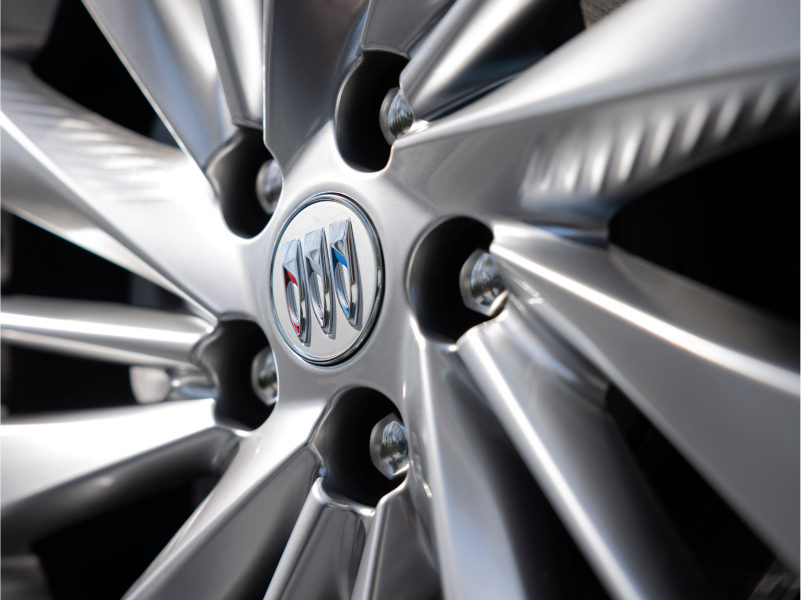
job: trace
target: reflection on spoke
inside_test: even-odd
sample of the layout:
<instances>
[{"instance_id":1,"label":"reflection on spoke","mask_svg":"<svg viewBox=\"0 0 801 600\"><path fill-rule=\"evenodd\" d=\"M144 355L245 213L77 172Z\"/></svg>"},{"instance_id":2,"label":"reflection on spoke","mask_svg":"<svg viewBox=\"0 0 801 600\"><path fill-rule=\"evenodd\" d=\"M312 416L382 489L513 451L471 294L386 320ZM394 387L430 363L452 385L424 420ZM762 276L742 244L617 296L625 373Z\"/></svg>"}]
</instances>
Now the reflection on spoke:
<instances>
[{"instance_id":1,"label":"reflection on spoke","mask_svg":"<svg viewBox=\"0 0 801 600\"><path fill-rule=\"evenodd\" d=\"M599 405L604 390L596 375L584 376L559 363L559 353L533 332L513 306L499 319L470 331L459 341L459 353L547 495L611 594L617 598L709 598L712 594L692 564L692 560L660 509L653 500L614 425Z\"/></svg>"},{"instance_id":2,"label":"reflection on spoke","mask_svg":"<svg viewBox=\"0 0 801 600\"><path fill-rule=\"evenodd\" d=\"M262 427L248 434L240 434L239 446L230 464L214 489L125 596L130 599L192 597L199 600L238 596L257 596L264 593L311 487L318 460L306 445L323 409L322 403L288 405L280 403Z\"/></svg>"},{"instance_id":3,"label":"reflection on spoke","mask_svg":"<svg viewBox=\"0 0 801 600\"><path fill-rule=\"evenodd\" d=\"M693 0L649 0L629 4L572 40L505 85L463 109L395 142L390 174L403 188L421 180L427 193L440 206L525 216L542 222L602 228L612 213L634 194L705 160L775 133L798 127L798 3L779 2L760 8L747 0L706 2L702 11Z\"/></svg>"},{"instance_id":4,"label":"reflection on spoke","mask_svg":"<svg viewBox=\"0 0 801 600\"><path fill-rule=\"evenodd\" d=\"M265 600L287 600L324 597L330 590L338 590L338 598L350 598L358 565L364 545L366 531L374 514L374 510L325 492L322 479L318 479L312 487L265 596Z\"/></svg>"},{"instance_id":5,"label":"reflection on spoke","mask_svg":"<svg viewBox=\"0 0 801 600\"><path fill-rule=\"evenodd\" d=\"M607 251L572 242L533 227L517 225L498 225L492 251L498 258L507 281L523 296L526 288L542 295L543 303L528 310L540 314L615 383L785 560L798 561L799 428L798 332L784 324L617 250ZM751 443L743 444L744 434Z\"/></svg>"},{"instance_id":6,"label":"reflection on spoke","mask_svg":"<svg viewBox=\"0 0 801 600\"><path fill-rule=\"evenodd\" d=\"M214 202L213 193L201 172L177 149L146 139L87 111L44 85L23 65L4 56L2 73L3 207L80 246L126 268L189 300L214 320L213 314L228 311L254 315L255 311L240 239L228 231Z\"/></svg>"},{"instance_id":7,"label":"reflection on spoke","mask_svg":"<svg viewBox=\"0 0 801 600\"><path fill-rule=\"evenodd\" d=\"M108 409L65 415L5 419L0 431L2 442L2 528L4 551L24 546L33 538L107 508L182 481L188 481L213 472L216 455L231 438L231 432L216 427L213 417L213 400L199 400L129 408Z\"/></svg>"},{"instance_id":8,"label":"reflection on spoke","mask_svg":"<svg viewBox=\"0 0 801 600\"><path fill-rule=\"evenodd\" d=\"M201 8L198 2L189 0L161 0L117 2L106 0L87 0L87 7L110 43L172 132L176 139L199 166L206 166L213 152L233 134L234 130L220 87L220 83Z\"/></svg>"},{"instance_id":9,"label":"reflection on spoke","mask_svg":"<svg viewBox=\"0 0 801 600\"><path fill-rule=\"evenodd\" d=\"M118 304L16 296L4 297L0 323L0 335L4 341L41 350L48 350L71 355L132 365L151 365L192 368L193 354L201 340L213 331L213 325L197 317Z\"/></svg>"}]
</instances>

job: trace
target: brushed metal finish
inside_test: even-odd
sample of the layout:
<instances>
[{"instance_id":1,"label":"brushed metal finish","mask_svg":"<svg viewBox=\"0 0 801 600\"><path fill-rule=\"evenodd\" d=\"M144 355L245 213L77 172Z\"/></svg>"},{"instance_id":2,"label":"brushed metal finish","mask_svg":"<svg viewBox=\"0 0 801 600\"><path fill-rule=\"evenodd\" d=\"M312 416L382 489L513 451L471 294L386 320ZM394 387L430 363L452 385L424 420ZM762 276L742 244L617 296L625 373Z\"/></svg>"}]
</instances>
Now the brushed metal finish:
<instances>
[{"instance_id":1,"label":"brushed metal finish","mask_svg":"<svg viewBox=\"0 0 801 600\"><path fill-rule=\"evenodd\" d=\"M134 0L123 2L108 0L86 0L85 4L104 34L178 143L201 167L206 166L214 151L233 135L235 130L223 95L218 72L208 35L200 3L195 0Z\"/></svg>"},{"instance_id":2,"label":"brushed metal finish","mask_svg":"<svg viewBox=\"0 0 801 600\"><path fill-rule=\"evenodd\" d=\"M213 325L197 317L109 303L40 298L21 296L3 297L0 319L0 335L5 342L82 357L134 365L149 365L171 367L192 367L194 352L201 340L213 331Z\"/></svg>"}]
</instances>

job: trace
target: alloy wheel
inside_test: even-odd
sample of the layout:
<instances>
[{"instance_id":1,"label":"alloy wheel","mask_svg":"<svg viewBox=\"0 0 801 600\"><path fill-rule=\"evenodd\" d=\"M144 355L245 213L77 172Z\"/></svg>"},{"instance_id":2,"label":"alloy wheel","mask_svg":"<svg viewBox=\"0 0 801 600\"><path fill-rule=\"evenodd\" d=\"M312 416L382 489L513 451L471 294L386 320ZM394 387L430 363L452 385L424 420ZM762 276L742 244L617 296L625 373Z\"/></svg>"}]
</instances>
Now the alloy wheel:
<instances>
[{"instance_id":1,"label":"alloy wheel","mask_svg":"<svg viewBox=\"0 0 801 600\"><path fill-rule=\"evenodd\" d=\"M748 594L799 593L799 325L647 261L610 242L610 223L631 200L722 157L789 136L797 142L799 105L799 8L797 2L633 0L587 28L570 2L330 0L225 2L85 0L88 10L177 143L177 147L133 132L63 96L35 74L24 46L4 48L2 68L2 208L146 279L182 299L175 310L51 298L3 297L3 343L134 366L141 398L171 401L86 412L8 417L2 427L2 525L4 570L21 574L38 539L179 482L211 477L214 486L129 590L125 598L520 598L524 597L709 598L721 593L633 449L620 414L649 428L734 516L770 560L743 587ZM374 300L361 323L346 312L335 281L328 305L342 336L357 326L347 347L301 352L300 297L290 296L281 262L288 238L321 229L324 255L335 224L348 216L376 236L372 263L358 238L336 268L352 268L357 254ZM379 471L370 443L377 423L394 424L394 449L409 468ZM322 195L349 210L282 238ZM505 294L492 310L472 310L470 293L486 293L489 279ZM309 310L304 327L327 343L326 321ZM262 205L253 191L261 165L273 172L262 176Z\"/></svg>"}]
</instances>

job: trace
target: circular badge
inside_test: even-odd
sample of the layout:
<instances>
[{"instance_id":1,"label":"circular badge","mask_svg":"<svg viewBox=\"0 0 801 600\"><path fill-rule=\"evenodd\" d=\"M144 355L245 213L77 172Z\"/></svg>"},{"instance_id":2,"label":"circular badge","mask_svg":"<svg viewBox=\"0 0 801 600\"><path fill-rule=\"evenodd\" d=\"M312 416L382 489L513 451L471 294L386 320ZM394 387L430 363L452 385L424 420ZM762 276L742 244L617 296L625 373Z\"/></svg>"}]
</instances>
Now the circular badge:
<instances>
[{"instance_id":1,"label":"circular badge","mask_svg":"<svg viewBox=\"0 0 801 600\"><path fill-rule=\"evenodd\" d=\"M323 194L309 199L292 214L281 231L271 261L270 290L273 313L283 338L297 354L313 364L332 364L345 359L358 349L367 337L377 317L383 284L383 262L378 238L369 219L352 200L337 194Z\"/></svg>"}]
</instances>

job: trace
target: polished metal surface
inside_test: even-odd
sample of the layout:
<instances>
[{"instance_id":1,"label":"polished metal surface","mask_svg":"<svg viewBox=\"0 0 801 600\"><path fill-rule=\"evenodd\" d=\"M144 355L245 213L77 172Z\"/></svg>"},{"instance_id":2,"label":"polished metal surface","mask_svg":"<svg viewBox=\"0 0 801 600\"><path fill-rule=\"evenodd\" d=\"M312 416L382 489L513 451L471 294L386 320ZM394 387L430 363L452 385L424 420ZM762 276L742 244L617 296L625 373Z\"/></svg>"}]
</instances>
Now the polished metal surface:
<instances>
[{"instance_id":1,"label":"polished metal surface","mask_svg":"<svg viewBox=\"0 0 801 600\"><path fill-rule=\"evenodd\" d=\"M414 117L399 88L392 88L386 95L382 103L379 116L379 121L383 135L388 144L392 144L397 137L407 132L413 123Z\"/></svg>"},{"instance_id":2,"label":"polished metal surface","mask_svg":"<svg viewBox=\"0 0 801 600\"><path fill-rule=\"evenodd\" d=\"M251 372L251 384L258 397L268 406L274 405L278 399L278 374L274 356L269 346L257 354L253 361Z\"/></svg>"},{"instance_id":3,"label":"polished metal surface","mask_svg":"<svg viewBox=\"0 0 801 600\"><path fill-rule=\"evenodd\" d=\"M257 197L263 209L267 214L271 215L275 212L282 188L282 175L277 161L270 159L263 164L259 171L256 181L256 191Z\"/></svg>"},{"instance_id":4,"label":"polished metal surface","mask_svg":"<svg viewBox=\"0 0 801 600\"><path fill-rule=\"evenodd\" d=\"M307 275L309 288L308 292L313 313L321 329L327 334L331 334L333 323L333 312L332 293L333 287L331 279L332 270L330 264L329 249L326 243L326 234L325 229L320 228L305 235L303 242L305 265L305 271Z\"/></svg>"},{"instance_id":5,"label":"polished metal surface","mask_svg":"<svg viewBox=\"0 0 801 600\"><path fill-rule=\"evenodd\" d=\"M479 93L499 84L544 56L566 17L571 4L557 0L457 0L423 44L401 74L400 82L405 98L415 118L429 120L438 116Z\"/></svg>"},{"instance_id":6,"label":"polished metal surface","mask_svg":"<svg viewBox=\"0 0 801 600\"><path fill-rule=\"evenodd\" d=\"M4 554L23 551L32 539L102 510L127 502L145 492L147 487L213 472L220 452L232 438L231 432L218 428L213 419L212 400L202 400L65 414L18 418L4 418L0 433L0 447L2 451L2 537Z\"/></svg>"},{"instance_id":7,"label":"polished metal surface","mask_svg":"<svg viewBox=\"0 0 801 600\"><path fill-rule=\"evenodd\" d=\"M616 600L711 598L710 587L614 425L605 398L610 384L620 389L791 572L799 568L799 328L629 255L606 242L608 218L634 195L715 157L780 133L797 132L799 115L799 4L792 0L757 4L746 0L634 0L550 52L568 4L546 0L371 0L118 2L86 0L92 14L184 151L132 133L63 97L2 47L2 207L177 294L197 316L65 300L3 297L2 340L158 370L151 404L84 413L2 418L2 568L29 554L32 540L173 484L211 475L220 480L126 594L127 600L254 598L376 600L395 597L462 599L580 598L588 581ZM465 264L463 296L454 290L465 251L444 283L492 319L448 339L424 326L419 316L431 308L409 284L411 271L440 266L419 248L456 217L473 219L492 232L492 244ZM270 220L261 232L247 240L230 232L203 168L239 126L262 127L271 160L253 184ZM263 424L247 432L216 421L215 372L198 371L198 352L238 321L256 323L267 338L237 369L260 400L273 407ZM385 52L409 60L399 80L370 93L390 103L363 116L377 134L382 117L390 154L385 166L370 172L343 159L338 121L353 99L342 87L366 63L386 59ZM348 482L382 478L382 448L403 482L366 505ZM391 132L390 104L406 100L416 121ZM356 434L350 428L373 406L386 406ZM374 424L389 412L398 415L389 430Z\"/></svg>"},{"instance_id":8,"label":"polished metal surface","mask_svg":"<svg viewBox=\"0 0 801 600\"><path fill-rule=\"evenodd\" d=\"M508 296L508 289L504 282L497 262L490 254L481 250L475 250L463 265L460 274L460 289L463 301L468 308L489 317L495 317L503 307Z\"/></svg>"},{"instance_id":9,"label":"polished metal surface","mask_svg":"<svg viewBox=\"0 0 801 600\"><path fill-rule=\"evenodd\" d=\"M201 5L213 52L216 66L232 122L236 124L257 128L261 127L263 112L262 68L263 34L263 0L201 0Z\"/></svg>"},{"instance_id":10,"label":"polished metal surface","mask_svg":"<svg viewBox=\"0 0 801 600\"><path fill-rule=\"evenodd\" d=\"M374 466L386 477L391 480L403 477L409 469L408 443L406 431L397 415L391 414L381 420L373 427L370 438L370 455Z\"/></svg>"},{"instance_id":11,"label":"polished metal surface","mask_svg":"<svg viewBox=\"0 0 801 600\"><path fill-rule=\"evenodd\" d=\"M117 2L113 0L87 0L85 4L110 43L152 104L178 143L199 166L206 166L214 151L234 134L235 128L221 89L220 77L210 42L200 3L194 0L135 0L127 2Z\"/></svg>"},{"instance_id":12,"label":"polished metal surface","mask_svg":"<svg viewBox=\"0 0 801 600\"><path fill-rule=\"evenodd\" d=\"M795 127L798 119L798 4L789 0L759 7L747 1L704 3L703 10L693 1L650 0L631 2L546 57L511 82L413 136L405 136L394 144L393 162L399 185L421 180L440 209L511 215L536 221L602 229L612 213L635 193L717 154L775 131Z\"/></svg>"},{"instance_id":13,"label":"polished metal surface","mask_svg":"<svg viewBox=\"0 0 801 600\"><path fill-rule=\"evenodd\" d=\"M264 598L268 600L277 600L283 598L307 598L324 597L336 589L339 598L349 598L355 582L355 570L360 560L365 539L365 532L375 511L371 509L325 491L322 479L317 479L311 489Z\"/></svg>"},{"instance_id":14,"label":"polished metal surface","mask_svg":"<svg viewBox=\"0 0 801 600\"><path fill-rule=\"evenodd\" d=\"M110 303L78 301L20 296L3 297L0 318L0 336L4 342L82 357L134 365L147 365L169 367L192 367L194 355L201 341L213 331L213 325L198 317Z\"/></svg>"},{"instance_id":15,"label":"polished metal surface","mask_svg":"<svg viewBox=\"0 0 801 600\"><path fill-rule=\"evenodd\" d=\"M279 236L270 276L271 303L274 316L284 339L298 355L312 362L327 364L344 359L361 346L368 335L377 317L381 299L383 275L383 263L380 246L370 221L357 205L347 198L337 195L321 195L313 197L300 206L287 220Z\"/></svg>"},{"instance_id":16,"label":"polished metal surface","mask_svg":"<svg viewBox=\"0 0 801 600\"><path fill-rule=\"evenodd\" d=\"M691 558L677 534L668 526L666 517L654 499L631 460L628 449L602 407L606 384L602 376L551 341L540 325L529 323L513 304L499 319L476 328L460 340L458 352L546 494L612 595L621 598L714 598L714 593L693 566Z\"/></svg>"}]
</instances>

